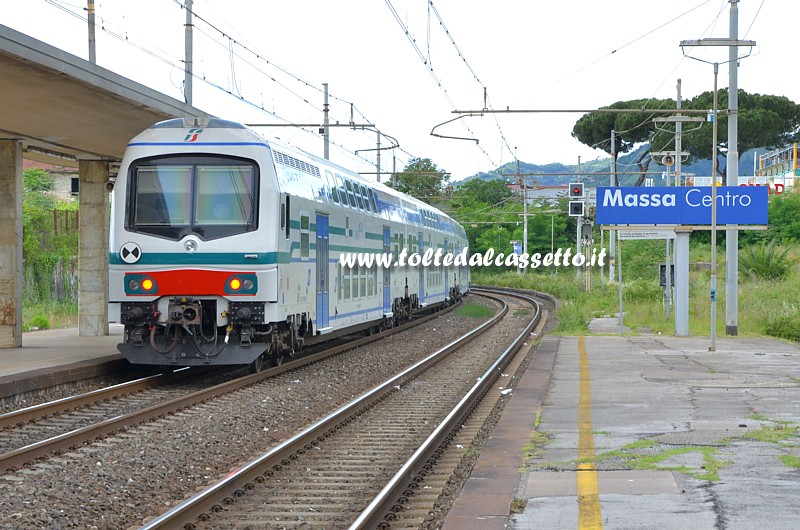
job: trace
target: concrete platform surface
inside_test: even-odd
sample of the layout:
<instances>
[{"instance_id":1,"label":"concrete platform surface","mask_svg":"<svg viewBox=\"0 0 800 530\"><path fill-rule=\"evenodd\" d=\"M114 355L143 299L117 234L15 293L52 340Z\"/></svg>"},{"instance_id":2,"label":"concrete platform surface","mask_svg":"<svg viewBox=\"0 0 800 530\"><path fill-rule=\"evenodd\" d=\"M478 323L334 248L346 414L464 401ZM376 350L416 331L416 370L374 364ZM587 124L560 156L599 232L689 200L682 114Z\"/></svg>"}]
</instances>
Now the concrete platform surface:
<instances>
[{"instance_id":1,"label":"concrete platform surface","mask_svg":"<svg viewBox=\"0 0 800 530\"><path fill-rule=\"evenodd\" d=\"M23 333L21 348L0 348L0 398L10 395L38 389L42 384L53 385L66 381L108 373L130 365L115 348L120 341L123 331L123 325L110 324L108 336L79 336L78 328L51 329ZM49 379L41 379L45 373Z\"/></svg>"},{"instance_id":2,"label":"concrete platform surface","mask_svg":"<svg viewBox=\"0 0 800 530\"><path fill-rule=\"evenodd\" d=\"M619 336L546 337L506 407L499 423L448 516L443 529L476 528L546 529L595 528L622 529L800 529L800 346L767 339L716 337L716 351L709 352L710 338ZM546 392L533 390L547 372Z\"/></svg>"}]
</instances>

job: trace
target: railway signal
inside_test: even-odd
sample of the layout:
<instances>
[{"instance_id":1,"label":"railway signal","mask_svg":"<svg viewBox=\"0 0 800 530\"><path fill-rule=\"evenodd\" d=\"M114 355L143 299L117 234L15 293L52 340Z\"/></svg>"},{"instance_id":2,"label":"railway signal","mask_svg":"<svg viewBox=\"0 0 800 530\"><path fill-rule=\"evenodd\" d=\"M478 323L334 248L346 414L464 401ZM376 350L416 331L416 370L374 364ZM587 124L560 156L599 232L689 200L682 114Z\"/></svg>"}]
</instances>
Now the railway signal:
<instances>
[{"instance_id":1,"label":"railway signal","mask_svg":"<svg viewBox=\"0 0 800 530\"><path fill-rule=\"evenodd\" d=\"M578 201L569 201L569 216L578 217L584 217L584 200Z\"/></svg>"},{"instance_id":2,"label":"railway signal","mask_svg":"<svg viewBox=\"0 0 800 530\"><path fill-rule=\"evenodd\" d=\"M584 208L585 204L584 199L584 184L580 182L570 183L568 194L570 200L569 203L569 216L578 217L584 217Z\"/></svg>"}]
</instances>

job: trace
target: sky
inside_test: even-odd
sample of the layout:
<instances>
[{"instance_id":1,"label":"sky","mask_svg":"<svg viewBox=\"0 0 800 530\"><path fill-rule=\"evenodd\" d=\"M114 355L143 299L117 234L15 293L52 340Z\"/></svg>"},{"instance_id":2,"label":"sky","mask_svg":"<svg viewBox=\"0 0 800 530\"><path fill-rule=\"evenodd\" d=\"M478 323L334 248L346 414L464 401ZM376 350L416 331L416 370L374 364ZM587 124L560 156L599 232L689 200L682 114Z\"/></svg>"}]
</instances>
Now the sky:
<instances>
[{"instance_id":1,"label":"sky","mask_svg":"<svg viewBox=\"0 0 800 530\"><path fill-rule=\"evenodd\" d=\"M602 151L585 146L570 136L580 112L622 101L647 98L676 98L679 78L684 100L713 89L713 63L719 63L718 88L729 86L728 47L681 48L681 41L730 37L730 0L568 0L552 2L525 0L290 0L194 0L194 74L192 97L194 106L218 117L250 124L268 139L276 138L322 157L324 144L316 126L323 120L323 83L328 85L331 123L357 125L331 128L331 160L375 179L379 161L382 173L402 170L412 158L428 158L455 181L511 162L575 164L609 156ZM183 101L185 0L95 0L98 65ZM748 92L781 95L800 103L795 26L800 17L800 2L781 0L739 0L738 39L755 41L755 47L739 49L738 87ZM86 1L28 0L4 11L2 24L88 60ZM399 148L376 150L379 137L382 149L399 143ZM275 126L298 123L304 127Z\"/></svg>"}]
</instances>

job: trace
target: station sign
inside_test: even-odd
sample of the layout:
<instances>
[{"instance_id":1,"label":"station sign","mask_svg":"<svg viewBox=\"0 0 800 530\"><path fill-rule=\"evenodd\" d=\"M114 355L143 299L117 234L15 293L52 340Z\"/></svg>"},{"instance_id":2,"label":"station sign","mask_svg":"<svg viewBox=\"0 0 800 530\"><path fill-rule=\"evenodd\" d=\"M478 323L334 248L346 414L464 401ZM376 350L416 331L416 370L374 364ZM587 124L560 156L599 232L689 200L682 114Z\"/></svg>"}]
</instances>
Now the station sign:
<instances>
[{"instance_id":1,"label":"station sign","mask_svg":"<svg viewBox=\"0 0 800 530\"><path fill-rule=\"evenodd\" d=\"M596 222L601 225L711 225L712 187L597 187ZM716 224L759 225L768 225L768 190L764 187L718 186L716 192Z\"/></svg>"}]
</instances>

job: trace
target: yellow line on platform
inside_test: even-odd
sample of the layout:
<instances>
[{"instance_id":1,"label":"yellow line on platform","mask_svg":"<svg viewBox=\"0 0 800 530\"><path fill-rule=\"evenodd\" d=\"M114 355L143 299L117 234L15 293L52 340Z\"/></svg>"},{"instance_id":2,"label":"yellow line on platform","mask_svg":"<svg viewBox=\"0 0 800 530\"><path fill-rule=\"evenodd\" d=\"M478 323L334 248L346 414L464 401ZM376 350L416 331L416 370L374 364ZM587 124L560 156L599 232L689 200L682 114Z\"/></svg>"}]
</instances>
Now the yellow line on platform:
<instances>
[{"instance_id":1,"label":"yellow line on platform","mask_svg":"<svg viewBox=\"0 0 800 530\"><path fill-rule=\"evenodd\" d=\"M578 496L579 512L578 529L602 529L602 519L599 500L599 493L597 475L594 458L595 457L593 431L592 426L590 380L589 365L584 336L580 336L578 342L578 346L580 357L580 380L578 414L578 427L579 433L578 452L577 490Z\"/></svg>"}]
</instances>

